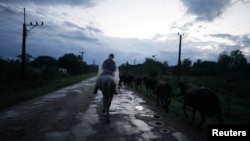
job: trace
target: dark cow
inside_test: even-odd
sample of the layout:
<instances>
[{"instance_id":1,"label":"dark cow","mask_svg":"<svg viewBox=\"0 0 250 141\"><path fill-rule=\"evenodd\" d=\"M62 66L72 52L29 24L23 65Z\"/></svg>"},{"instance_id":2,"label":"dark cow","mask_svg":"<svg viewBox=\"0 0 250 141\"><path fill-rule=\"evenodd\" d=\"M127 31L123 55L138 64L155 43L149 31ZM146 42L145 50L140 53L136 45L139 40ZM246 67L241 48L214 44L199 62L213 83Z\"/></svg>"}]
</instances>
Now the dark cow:
<instances>
[{"instance_id":1,"label":"dark cow","mask_svg":"<svg viewBox=\"0 0 250 141\"><path fill-rule=\"evenodd\" d=\"M181 89L181 93L184 97L184 102L183 109L186 117L188 117L187 113L186 112L186 106L189 106L193 108L193 122L195 119L195 112L196 110L200 112L201 116L201 120L198 126L199 127L203 126L202 125L205 121L207 116L211 117L215 115L217 116L220 125L221 124L223 123L223 120L221 116L221 111L218 97L213 91L208 88L204 87L200 87L193 85L185 83L179 83L179 88Z\"/></svg>"},{"instance_id":2,"label":"dark cow","mask_svg":"<svg viewBox=\"0 0 250 141\"><path fill-rule=\"evenodd\" d=\"M135 89L137 90L141 90L142 86L141 86L143 79L142 81L142 77L138 76L136 76L133 81L135 85Z\"/></svg>"},{"instance_id":3,"label":"dark cow","mask_svg":"<svg viewBox=\"0 0 250 141\"><path fill-rule=\"evenodd\" d=\"M149 77L144 76L146 77L143 77L143 80L145 84L147 92L147 94L155 92L154 91L155 87L158 82L159 81L155 78Z\"/></svg>"},{"instance_id":4,"label":"dark cow","mask_svg":"<svg viewBox=\"0 0 250 141\"><path fill-rule=\"evenodd\" d=\"M171 102L170 95L172 91L172 87L168 84L165 82L160 82L156 85L154 93L156 94L157 98L157 106L159 106L159 101L160 99L164 100L165 106L165 112L168 112L168 106L170 103Z\"/></svg>"},{"instance_id":5,"label":"dark cow","mask_svg":"<svg viewBox=\"0 0 250 141\"><path fill-rule=\"evenodd\" d=\"M121 87L123 82L125 86L126 84L127 86L132 88L134 77L133 75L129 74L124 74L120 76L119 85L119 87L120 85Z\"/></svg>"}]
</instances>

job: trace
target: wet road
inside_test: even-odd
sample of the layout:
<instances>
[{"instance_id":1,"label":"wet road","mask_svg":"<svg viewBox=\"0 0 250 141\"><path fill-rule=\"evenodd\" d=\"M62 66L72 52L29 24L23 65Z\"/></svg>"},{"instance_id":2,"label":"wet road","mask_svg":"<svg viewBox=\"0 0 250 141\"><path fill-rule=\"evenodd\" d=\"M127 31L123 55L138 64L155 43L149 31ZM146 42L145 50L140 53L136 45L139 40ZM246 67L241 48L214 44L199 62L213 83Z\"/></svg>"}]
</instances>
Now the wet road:
<instances>
[{"instance_id":1,"label":"wet road","mask_svg":"<svg viewBox=\"0 0 250 141\"><path fill-rule=\"evenodd\" d=\"M0 112L0 140L3 141L7 140L36 141L83 141L87 140L94 141L98 140L119 141L137 141L152 140L185 141L200 141L205 139L198 130L188 124L183 120L172 113L164 113L164 108L156 106L155 102L148 99L141 94L136 92L131 89L125 88L121 89L118 95L114 96L110 109L110 123L105 123L105 117L101 111L102 109L102 95L99 90L97 95L92 94L93 88L94 88L95 78L92 78L82 82L59 90L29 101L17 105Z\"/></svg>"}]
</instances>

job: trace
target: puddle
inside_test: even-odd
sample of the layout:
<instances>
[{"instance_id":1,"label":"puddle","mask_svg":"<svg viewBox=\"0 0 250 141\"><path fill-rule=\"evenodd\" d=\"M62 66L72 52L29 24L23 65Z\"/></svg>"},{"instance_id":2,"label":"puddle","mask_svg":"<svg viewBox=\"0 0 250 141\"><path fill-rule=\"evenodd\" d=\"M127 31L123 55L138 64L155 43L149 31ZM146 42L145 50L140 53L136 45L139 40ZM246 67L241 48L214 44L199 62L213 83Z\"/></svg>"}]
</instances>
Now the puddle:
<instances>
[{"instance_id":1,"label":"puddle","mask_svg":"<svg viewBox=\"0 0 250 141\"><path fill-rule=\"evenodd\" d=\"M176 131L176 129L172 127L165 127L159 130L161 131L159 132L164 133L171 133Z\"/></svg>"},{"instance_id":2,"label":"puddle","mask_svg":"<svg viewBox=\"0 0 250 141\"><path fill-rule=\"evenodd\" d=\"M92 126L98 122L99 122L99 115L97 113L97 109L94 104L91 104L85 113L78 113L78 114L76 118L82 121L76 125L72 128L72 135L73 133L74 140L80 141L81 140L86 140L88 136L94 135L96 132Z\"/></svg>"},{"instance_id":3,"label":"puddle","mask_svg":"<svg viewBox=\"0 0 250 141\"><path fill-rule=\"evenodd\" d=\"M142 120L134 119L135 120L131 120L132 124L136 126L137 127L139 127L137 128L144 132L147 131L149 131L153 128L151 127L143 121Z\"/></svg>"},{"instance_id":4,"label":"puddle","mask_svg":"<svg viewBox=\"0 0 250 141\"><path fill-rule=\"evenodd\" d=\"M83 122L86 122L92 125L98 122L99 120L99 115L97 113L97 109L95 108L89 108L83 116Z\"/></svg>"},{"instance_id":5,"label":"puddle","mask_svg":"<svg viewBox=\"0 0 250 141\"><path fill-rule=\"evenodd\" d=\"M20 114L18 112L14 111L7 111L3 116L4 119L12 119L18 117Z\"/></svg>"},{"instance_id":6,"label":"puddle","mask_svg":"<svg viewBox=\"0 0 250 141\"><path fill-rule=\"evenodd\" d=\"M171 134L173 135L172 136L176 138L177 140L178 141L190 141L185 135L179 132L175 132Z\"/></svg>"},{"instance_id":7,"label":"puddle","mask_svg":"<svg viewBox=\"0 0 250 141\"><path fill-rule=\"evenodd\" d=\"M81 94L84 93L80 90L76 90L78 89L71 91L77 94Z\"/></svg>"},{"instance_id":8,"label":"puddle","mask_svg":"<svg viewBox=\"0 0 250 141\"><path fill-rule=\"evenodd\" d=\"M57 94L55 94L44 96L45 99L50 99L53 98L51 99L64 97L67 95L64 93L63 94L61 93Z\"/></svg>"},{"instance_id":9,"label":"puddle","mask_svg":"<svg viewBox=\"0 0 250 141\"><path fill-rule=\"evenodd\" d=\"M68 112L66 111L60 111L62 112L58 112L54 118L58 120L63 119L68 115Z\"/></svg>"},{"instance_id":10,"label":"puddle","mask_svg":"<svg viewBox=\"0 0 250 141\"><path fill-rule=\"evenodd\" d=\"M146 132L142 134L143 139L146 140L150 140L158 138L160 138L160 136L158 135L153 134L155 133L150 132Z\"/></svg>"},{"instance_id":11,"label":"puddle","mask_svg":"<svg viewBox=\"0 0 250 141\"><path fill-rule=\"evenodd\" d=\"M171 131L171 130L167 128L164 128L159 131L162 133L170 133Z\"/></svg>"},{"instance_id":12,"label":"puddle","mask_svg":"<svg viewBox=\"0 0 250 141\"><path fill-rule=\"evenodd\" d=\"M92 108L96 108L99 107L95 104L92 104L88 107Z\"/></svg>"},{"instance_id":13,"label":"puddle","mask_svg":"<svg viewBox=\"0 0 250 141\"><path fill-rule=\"evenodd\" d=\"M162 117L159 115L153 115L153 117L157 119L161 119Z\"/></svg>"},{"instance_id":14,"label":"puddle","mask_svg":"<svg viewBox=\"0 0 250 141\"><path fill-rule=\"evenodd\" d=\"M144 109L143 108L142 106L135 106L135 109L140 111Z\"/></svg>"},{"instance_id":15,"label":"puddle","mask_svg":"<svg viewBox=\"0 0 250 141\"><path fill-rule=\"evenodd\" d=\"M149 124L157 127L161 127L164 126L164 123L160 121L153 121L149 122Z\"/></svg>"},{"instance_id":16,"label":"puddle","mask_svg":"<svg viewBox=\"0 0 250 141\"><path fill-rule=\"evenodd\" d=\"M67 131L55 131L47 133L44 135L44 137L45 141L60 141L67 140L65 139L69 136L69 132Z\"/></svg>"},{"instance_id":17,"label":"puddle","mask_svg":"<svg viewBox=\"0 0 250 141\"><path fill-rule=\"evenodd\" d=\"M141 132L140 128L134 128L136 127L128 121L115 121L114 124L114 128L116 129L115 132L119 132L117 133L123 136L129 136L141 133ZM139 123L137 124L144 124L141 122ZM136 121L132 122L135 123L135 122ZM136 126L140 126L138 125L137 125Z\"/></svg>"}]
</instances>

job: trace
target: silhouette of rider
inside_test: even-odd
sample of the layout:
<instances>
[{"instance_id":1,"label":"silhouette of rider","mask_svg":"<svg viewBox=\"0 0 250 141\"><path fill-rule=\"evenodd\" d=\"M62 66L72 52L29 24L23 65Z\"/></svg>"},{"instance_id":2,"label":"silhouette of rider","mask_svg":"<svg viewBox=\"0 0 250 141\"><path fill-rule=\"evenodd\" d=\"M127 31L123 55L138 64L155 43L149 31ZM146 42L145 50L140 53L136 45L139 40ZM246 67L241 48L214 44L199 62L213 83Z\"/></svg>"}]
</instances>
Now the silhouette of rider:
<instances>
[{"instance_id":1,"label":"silhouette of rider","mask_svg":"<svg viewBox=\"0 0 250 141\"><path fill-rule=\"evenodd\" d=\"M105 60L104 61L101 67L102 67L103 72L100 74L100 76L105 75L110 75L114 76L114 72L116 71L117 67L115 61L113 60L114 58L114 54L111 53L107 59ZM97 94L98 88L96 85L93 93L96 94ZM117 92L114 93L117 94Z\"/></svg>"}]
</instances>

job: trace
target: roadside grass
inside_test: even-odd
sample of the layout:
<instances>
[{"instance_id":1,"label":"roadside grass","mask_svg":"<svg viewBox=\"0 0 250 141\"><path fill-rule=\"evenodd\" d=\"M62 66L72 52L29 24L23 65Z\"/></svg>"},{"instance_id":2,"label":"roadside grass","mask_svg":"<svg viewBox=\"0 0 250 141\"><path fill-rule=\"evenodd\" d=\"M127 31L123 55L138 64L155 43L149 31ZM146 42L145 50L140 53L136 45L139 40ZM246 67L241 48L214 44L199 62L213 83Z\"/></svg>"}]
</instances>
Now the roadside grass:
<instances>
[{"instance_id":1,"label":"roadside grass","mask_svg":"<svg viewBox=\"0 0 250 141\"><path fill-rule=\"evenodd\" d=\"M85 74L78 76L70 76L54 80L36 80L30 81L32 80L20 81L12 81L11 83L7 83L3 84L3 88L1 89L0 100L0 109L11 106L24 101L37 97L56 90L79 82L87 79L92 77L96 75L96 73L88 73L90 74Z\"/></svg>"},{"instance_id":2,"label":"roadside grass","mask_svg":"<svg viewBox=\"0 0 250 141\"><path fill-rule=\"evenodd\" d=\"M197 77L192 76L182 77L180 81L191 83L196 85L209 87L219 96L222 115L224 120L224 124L232 125L236 124L237 125L242 125L246 124L250 125L250 95L249 91L250 83L248 83L248 77L242 78L235 77L235 78L230 77L223 75L225 76L195 76ZM171 102L169 106L169 110L173 112L179 116L185 119L186 118L184 114L182 106L183 104L183 97L179 95L180 91L177 85L176 76L160 76L159 79L168 83L173 87L173 91L171 95ZM217 124L218 122L216 117L210 117L212 118L207 117L203 127L206 131L207 125L212 124ZM150 95L146 93L146 89L143 85L143 89L142 93L152 100L156 100L155 96ZM186 122L191 122L192 116L192 109L187 107L187 112L189 116ZM195 121L194 125L197 125L201 120L199 112L196 112Z\"/></svg>"}]
</instances>

